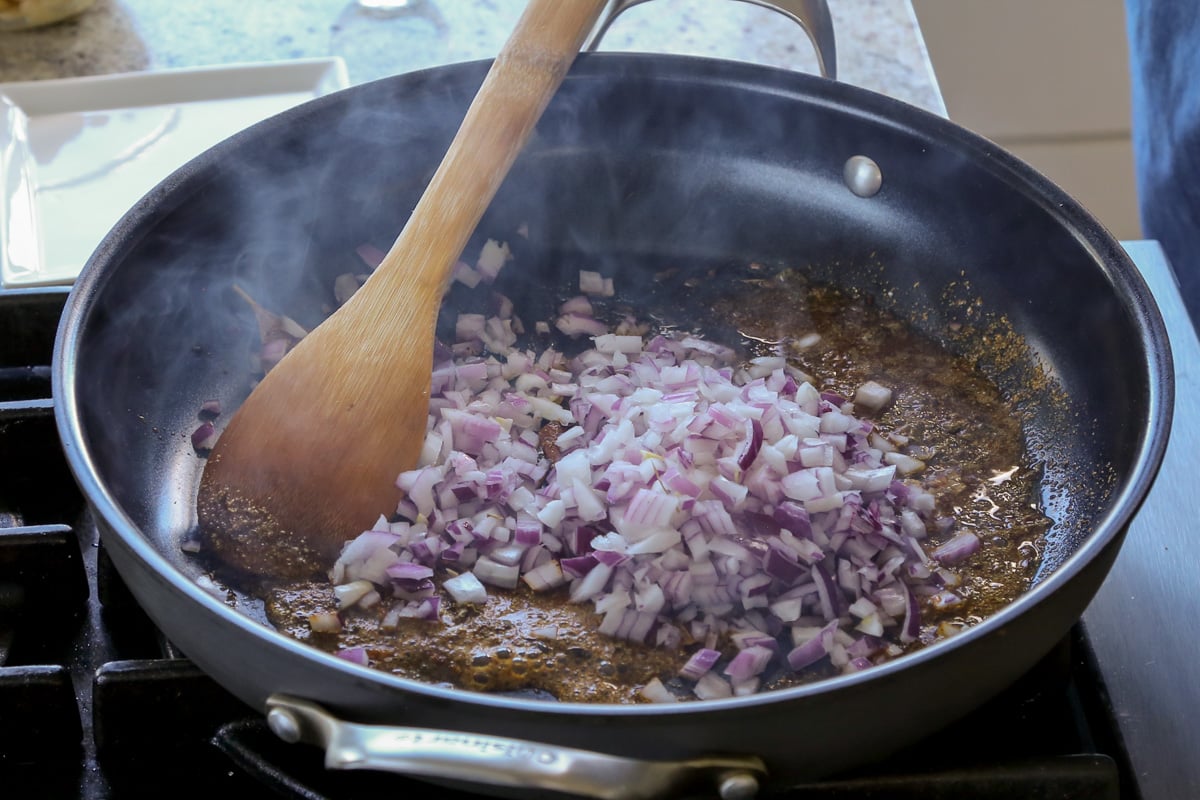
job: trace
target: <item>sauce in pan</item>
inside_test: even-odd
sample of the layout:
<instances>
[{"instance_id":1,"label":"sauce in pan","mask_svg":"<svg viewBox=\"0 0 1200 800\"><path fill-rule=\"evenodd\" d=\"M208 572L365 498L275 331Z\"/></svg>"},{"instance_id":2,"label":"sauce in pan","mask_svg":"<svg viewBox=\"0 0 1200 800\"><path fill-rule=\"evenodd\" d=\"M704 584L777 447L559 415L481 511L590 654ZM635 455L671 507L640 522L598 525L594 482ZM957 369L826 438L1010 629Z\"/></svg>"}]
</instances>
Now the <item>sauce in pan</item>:
<instances>
[{"instance_id":1,"label":"sauce in pan","mask_svg":"<svg viewBox=\"0 0 1200 800\"><path fill-rule=\"evenodd\" d=\"M856 387L871 379L892 389L894 401L874 418L875 431L926 465L918 476L938 500L938 514L955 518L955 531L972 530L983 543L979 551L953 568L962 582L952 590L962 601L942 608L923 597L921 637L907 645L893 641L889 657L953 634L1011 602L1028 588L1039 563L1049 522L1036 505L1038 475L1023 446L1021 424L1000 391L965 358L954 356L868 300L806 283L786 272L777 277L746 281L714 306L715 316L740 332L752 348L773 352L782 342L790 362L812 376L816 388L852 398ZM680 648L668 649L633 644L598 633L591 605L570 605L562 590L537 595L524 587L507 592L492 588L484 606L456 605L443 590L438 620L401 619L385 626L384 619L394 600L386 597L372 608L343 611L341 633L313 633L309 616L338 610L332 587L326 583L297 583L271 589L266 607L272 623L289 635L328 651L364 647L373 667L413 679L473 690L523 693L565 701L620 703L642 702L641 689L655 677L677 694L686 694L677 673L700 643L684 640ZM798 673L776 667L764 677L762 689L786 687L836 673L826 660ZM953 533L932 531L924 546L930 553ZM728 656L735 650L728 641L716 643Z\"/></svg>"}]
</instances>

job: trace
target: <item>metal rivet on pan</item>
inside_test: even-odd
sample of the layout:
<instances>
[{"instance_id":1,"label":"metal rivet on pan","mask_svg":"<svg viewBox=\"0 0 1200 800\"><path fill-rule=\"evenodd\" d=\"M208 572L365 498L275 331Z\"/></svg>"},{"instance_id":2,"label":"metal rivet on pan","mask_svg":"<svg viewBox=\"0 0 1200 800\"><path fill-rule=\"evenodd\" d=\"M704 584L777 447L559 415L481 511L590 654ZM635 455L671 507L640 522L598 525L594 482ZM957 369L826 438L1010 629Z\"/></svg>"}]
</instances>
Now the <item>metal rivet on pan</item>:
<instances>
[{"instance_id":1,"label":"metal rivet on pan","mask_svg":"<svg viewBox=\"0 0 1200 800\"><path fill-rule=\"evenodd\" d=\"M275 708L268 711L267 720L270 730L286 743L295 743L301 740L301 732L299 722L292 714L282 709Z\"/></svg>"},{"instance_id":2,"label":"metal rivet on pan","mask_svg":"<svg viewBox=\"0 0 1200 800\"><path fill-rule=\"evenodd\" d=\"M864 198L874 196L880 189L882 182L882 173L877 163L871 158L861 155L854 155L846 161L843 174L846 185L857 195Z\"/></svg>"},{"instance_id":3,"label":"metal rivet on pan","mask_svg":"<svg viewBox=\"0 0 1200 800\"><path fill-rule=\"evenodd\" d=\"M718 789L719 796L724 800L749 800L757 795L759 784L757 777L749 772L737 772L724 776L720 782Z\"/></svg>"}]
</instances>

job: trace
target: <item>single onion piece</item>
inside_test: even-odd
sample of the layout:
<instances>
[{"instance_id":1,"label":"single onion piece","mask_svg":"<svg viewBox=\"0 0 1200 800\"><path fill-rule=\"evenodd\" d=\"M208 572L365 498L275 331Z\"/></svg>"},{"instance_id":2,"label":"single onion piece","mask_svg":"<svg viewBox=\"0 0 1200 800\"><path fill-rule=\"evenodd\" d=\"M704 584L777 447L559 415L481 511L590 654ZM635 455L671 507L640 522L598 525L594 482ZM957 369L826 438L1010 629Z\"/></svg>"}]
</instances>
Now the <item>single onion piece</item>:
<instances>
[{"instance_id":1,"label":"single onion piece","mask_svg":"<svg viewBox=\"0 0 1200 800\"><path fill-rule=\"evenodd\" d=\"M762 569L766 576L776 579L787 585L791 585L807 574L809 570L800 564L795 554L785 546L773 540L769 544L766 552L762 560Z\"/></svg>"},{"instance_id":2,"label":"single onion piece","mask_svg":"<svg viewBox=\"0 0 1200 800\"><path fill-rule=\"evenodd\" d=\"M353 295L360 288L360 284L356 276L352 273L345 273L338 276L334 282L334 296L339 306L345 304Z\"/></svg>"},{"instance_id":3,"label":"single onion piece","mask_svg":"<svg viewBox=\"0 0 1200 800\"><path fill-rule=\"evenodd\" d=\"M743 682L761 674L774 656L774 651L763 646L751 646L741 651L733 658L724 671L733 683Z\"/></svg>"},{"instance_id":4,"label":"single onion piece","mask_svg":"<svg viewBox=\"0 0 1200 800\"><path fill-rule=\"evenodd\" d=\"M578 295L564 301L559 307L559 313L564 314L575 313L584 315L589 317L594 315L594 309L588 297L582 295Z\"/></svg>"},{"instance_id":5,"label":"single onion piece","mask_svg":"<svg viewBox=\"0 0 1200 800\"><path fill-rule=\"evenodd\" d=\"M981 546L981 541L975 533L968 531L964 531L957 534L949 540L938 547L930 554L931 558L943 564L950 565L955 565L964 561L979 550Z\"/></svg>"},{"instance_id":6,"label":"single onion piece","mask_svg":"<svg viewBox=\"0 0 1200 800\"><path fill-rule=\"evenodd\" d=\"M882 639L874 636L867 635L858 638L851 645L847 647L847 654L852 658L864 657L869 658L884 649L884 643Z\"/></svg>"},{"instance_id":7,"label":"single onion piece","mask_svg":"<svg viewBox=\"0 0 1200 800\"><path fill-rule=\"evenodd\" d=\"M924 470L926 466L924 462L899 452L889 452L883 454L883 460L888 464L894 466L897 472L904 476L913 475L918 473Z\"/></svg>"},{"instance_id":8,"label":"single onion piece","mask_svg":"<svg viewBox=\"0 0 1200 800\"><path fill-rule=\"evenodd\" d=\"M595 554L588 553L584 555L566 558L561 560L561 568L572 578L579 579L587 575L599 562Z\"/></svg>"},{"instance_id":9,"label":"single onion piece","mask_svg":"<svg viewBox=\"0 0 1200 800\"><path fill-rule=\"evenodd\" d=\"M515 564L510 565L501 563L487 556L482 556L476 560L472 570L475 576L483 583L507 589L515 589L519 579L519 567Z\"/></svg>"},{"instance_id":10,"label":"single onion piece","mask_svg":"<svg viewBox=\"0 0 1200 800\"><path fill-rule=\"evenodd\" d=\"M222 412L222 406L220 401L216 399L210 399L202 403L199 410L199 416L203 419L211 419L220 416Z\"/></svg>"},{"instance_id":11,"label":"single onion piece","mask_svg":"<svg viewBox=\"0 0 1200 800\"><path fill-rule=\"evenodd\" d=\"M745 437L736 457L737 465L743 470L748 470L758 455L763 443L763 427L757 419L750 418L745 421Z\"/></svg>"},{"instance_id":12,"label":"single onion piece","mask_svg":"<svg viewBox=\"0 0 1200 800\"><path fill-rule=\"evenodd\" d=\"M432 577L434 573L432 568L420 564L409 562L399 562L389 565L385 570L388 576L394 579L403 580L422 581Z\"/></svg>"},{"instance_id":13,"label":"single onion piece","mask_svg":"<svg viewBox=\"0 0 1200 800\"><path fill-rule=\"evenodd\" d=\"M591 555L600 563L612 567L618 566L629 560L630 556L620 551L596 549Z\"/></svg>"},{"instance_id":14,"label":"single onion piece","mask_svg":"<svg viewBox=\"0 0 1200 800\"><path fill-rule=\"evenodd\" d=\"M466 604L484 604L487 600L486 589L477 577L472 572L466 572L454 578L444 581L442 585L450 594L456 602Z\"/></svg>"},{"instance_id":15,"label":"single onion piece","mask_svg":"<svg viewBox=\"0 0 1200 800\"><path fill-rule=\"evenodd\" d=\"M542 532L542 523L537 519L526 514L522 514L517 517L516 525L513 530L513 539L514 543L528 547L534 546L540 543Z\"/></svg>"},{"instance_id":16,"label":"single onion piece","mask_svg":"<svg viewBox=\"0 0 1200 800\"><path fill-rule=\"evenodd\" d=\"M457 261L452 272L452 279L456 282L461 283L469 288L475 288L482 280L483 276L464 261Z\"/></svg>"},{"instance_id":17,"label":"single onion piece","mask_svg":"<svg viewBox=\"0 0 1200 800\"><path fill-rule=\"evenodd\" d=\"M438 619L438 612L441 599L436 595L419 600L411 601L398 610L392 609L397 619L405 618L434 621Z\"/></svg>"},{"instance_id":18,"label":"single onion piece","mask_svg":"<svg viewBox=\"0 0 1200 800\"><path fill-rule=\"evenodd\" d=\"M674 695L658 678L653 678L641 689L639 693L642 697L651 702L662 703L669 703L678 702L679 698Z\"/></svg>"},{"instance_id":19,"label":"single onion piece","mask_svg":"<svg viewBox=\"0 0 1200 800\"><path fill-rule=\"evenodd\" d=\"M335 634L340 633L343 629L342 623L338 615L332 612L319 612L308 616L310 628L314 633L329 634Z\"/></svg>"},{"instance_id":20,"label":"single onion piece","mask_svg":"<svg viewBox=\"0 0 1200 800\"><path fill-rule=\"evenodd\" d=\"M552 626L545 626L532 629L530 632L533 637L545 640L558 640L559 627L551 625Z\"/></svg>"},{"instance_id":21,"label":"single onion piece","mask_svg":"<svg viewBox=\"0 0 1200 800\"><path fill-rule=\"evenodd\" d=\"M570 591L570 601L574 603L584 602L592 599L602 592L612 574L613 568L605 564L598 563L584 577L573 584Z\"/></svg>"},{"instance_id":22,"label":"single onion piece","mask_svg":"<svg viewBox=\"0 0 1200 800\"><path fill-rule=\"evenodd\" d=\"M794 670L800 670L816 662L828 654L827 642L837 629L839 623L835 621L829 623L814 636L789 652L787 659L789 666Z\"/></svg>"},{"instance_id":23,"label":"single onion piece","mask_svg":"<svg viewBox=\"0 0 1200 800\"><path fill-rule=\"evenodd\" d=\"M289 348L289 341L285 338L275 338L263 344L259 356L264 372L267 371L281 360L286 354Z\"/></svg>"},{"instance_id":24,"label":"single onion piece","mask_svg":"<svg viewBox=\"0 0 1200 800\"><path fill-rule=\"evenodd\" d=\"M559 562L555 561L549 561L524 573L521 578L533 591L538 592L546 591L567 584L568 578L563 571Z\"/></svg>"},{"instance_id":25,"label":"single onion piece","mask_svg":"<svg viewBox=\"0 0 1200 800\"><path fill-rule=\"evenodd\" d=\"M854 396L854 403L856 407L864 408L872 412L878 412L891 403L893 396L892 390L874 381L868 381L858 387Z\"/></svg>"},{"instance_id":26,"label":"single onion piece","mask_svg":"<svg viewBox=\"0 0 1200 800\"><path fill-rule=\"evenodd\" d=\"M606 324L592 317L572 312L560 315L555 321L555 327L564 334L573 337L585 335L594 336L599 336L607 333L608 329Z\"/></svg>"},{"instance_id":27,"label":"single onion piece","mask_svg":"<svg viewBox=\"0 0 1200 800\"><path fill-rule=\"evenodd\" d=\"M337 600L339 610L344 610L356 604L375 589L373 584L366 580L356 580L350 583L334 587L334 593Z\"/></svg>"},{"instance_id":28,"label":"single onion piece","mask_svg":"<svg viewBox=\"0 0 1200 800\"><path fill-rule=\"evenodd\" d=\"M671 495L648 489L639 489L626 509L619 529L628 540L636 542L663 528L669 527L672 520L679 507L679 500Z\"/></svg>"},{"instance_id":29,"label":"single onion piece","mask_svg":"<svg viewBox=\"0 0 1200 800\"><path fill-rule=\"evenodd\" d=\"M811 567L811 576L816 584L817 592L822 612L826 620L836 620L840 613L844 600L840 588L820 561Z\"/></svg>"},{"instance_id":30,"label":"single onion piece","mask_svg":"<svg viewBox=\"0 0 1200 800\"><path fill-rule=\"evenodd\" d=\"M808 539L812 537L812 527L810 517L807 511L801 504L785 501L776 506L773 515L773 519L780 526L798 538Z\"/></svg>"},{"instance_id":31,"label":"single onion piece","mask_svg":"<svg viewBox=\"0 0 1200 800\"><path fill-rule=\"evenodd\" d=\"M408 601L420 601L435 595L436 588L430 579L418 580L406 580L398 579L392 581L393 593L395 597ZM359 602L360 607L368 607L368 596Z\"/></svg>"},{"instance_id":32,"label":"single onion piece","mask_svg":"<svg viewBox=\"0 0 1200 800\"><path fill-rule=\"evenodd\" d=\"M337 657L362 666L369 666L369 660L367 651L362 647L354 647L337 650L335 654Z\"/></svg>"},{"instance_id":33,"label":"single onion piece","mask_svg":"<svg viewBox=\"0 0 1200 800\"><path fill-rule=\"evenodd\" d=\"M852 658L843 669L843 672L848 673L860 671L873 666L872 662L868 658L862 657L855 658Z\"/></svg>"},{"instance_id":34,"label":"single onion piece","mask_svg":"<svg viewBox=\"0 0 1200 800\"><path fill-rule=\"evenodd\" d=\"M679 671L679 676L692 680L697 680L705 674L716 664L720 657L720 652L716 650L707 648L701 648L694 653Z\"/></svg>"},{"instance_id":35,"label":"single onion piece","mask_svg":"<svg viewBox=\"0 0 1200 800\"><path fill-rule=\"evenodd\" d=\"M736 351L729 347L718 343L690 336L681 340L680 343L684 348L716 357L723 360L733 360L736 356Z\"/></svg>"},{"instance_id":36,"label":"single onion piece","mask_svg":"<svg viewBox=\"0 0 1200 800\"><path fill-rule=\"evenodd\" d=\"M698 680L693 692L697 698L704 700L732 697L733 691L729 683L715 673L709 672Z\"/></svg>"},{"instance_id":37,"label":"single onion piece","mask_svg":"<svg viewBox=\"0 0 1200 800\"><path fill-rule=\"evenodd\" d=\"M614 284L612 278L604 278L599 272L580 270L579 275L579 283L580 291L587 295L594 295L610 297L614 295Z\"/></svg>"},{"instance_id":38,"label":"single onion piece","mask_svg":"<svg viewBox=\"0 0 1200 800\"><path fill-rule=\"evenodd\" d=\"M891 484L897 470L896 466L888 466L875 469L863 469L855 468L847 469L844 474L849 478L852 487L867 493L881 492L886 491Z\"/></svg>"},{"instance_id":39,"label":"single onion piece","mask_svg":"<svg viewBox=\"0 0 1200 800\"><path fill-rule=\"evenodd\" d=\"M509 567L519 567L528 548L526 546L518 544L509 544L490 550L487 555L487 558L501 565Z\"/></svg>"},{"instance_id":40,"label":"single onion piece","mask_svg":"<svg viewBox=\"0 0 1200 800\"><path fill-rule=\"evenodd\" d=\"M489 283L494 281L507 261L512 260L512 254L507 243L503 243L489 238L481 250L475 266L485 281Z\"/></svg>"},{"instance_id":41,"label":"single onion piece","mask_svg":"<svg viewBox=\"0 0 1200 800\"><path fill-rule=\"evenodd\" d=\"M373 270L382 262L386 254L384 251L373 245L368 243L364 243L355 248L356 253L366 266Z\"/></svg>"},{"instance_id":42,"label":"single onion piece","mask_svg":"<svg viewBox=\"0 0 1200 800\"><path fill-rule=\"evenodd\" d=\"M932 596L930 600L932 606L938 610L944 610L955 607L963 602L963 598L954 593L947 590L944 590Z\"/></svg>"},{"instance_id":43,"label":"single onion piece","mask_svg":"<svg viewBox=\"0 0 1200 800\"><path fill-rule=\"evenodd\" d=\"M467 313L457 315L455 326L455 342L466 342L481 338L485 330L486 320L483 314Z\"/></svg>"},{"instance_id":44,"label":"single onion piece","mask_svg":"<svg viewBox=\"0 0 1200 800\"><path fill-rule=\"evenodd\" d=\"M899 638L902 643L910 643L914 641L920 636L921 614L918 598L906 585L901 584L904 589L906 606L904 619Z\"/></svg>"},{"instance_id":45,"label":"single onion piece","mask_svg":"<svg viewBox=\"0 0 1200 800\"><path fill-rule=\"evenodd\" d=\"M194 449L198 452L210 451L215 444L218 437L215 427L211 421L204 421L191 435L191 442Z\"/></svg>"}]
</instances>

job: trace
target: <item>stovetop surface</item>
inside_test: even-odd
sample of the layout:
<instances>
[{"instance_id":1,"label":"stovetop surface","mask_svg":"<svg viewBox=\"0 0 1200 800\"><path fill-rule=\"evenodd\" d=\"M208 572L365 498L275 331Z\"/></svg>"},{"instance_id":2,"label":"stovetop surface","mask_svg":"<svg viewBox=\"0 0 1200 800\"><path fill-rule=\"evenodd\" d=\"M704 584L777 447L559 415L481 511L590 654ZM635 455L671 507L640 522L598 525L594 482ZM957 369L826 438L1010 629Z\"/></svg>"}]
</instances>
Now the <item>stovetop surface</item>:
<instances>
[{"instance_id":1,"label":"stovetop surface","mask_svg":"<svg viewBox=\"0 0 1200 800\"><path fill-rule=\"evenodd\" d=\"M1200 345L1171 270L1157 242L1141 241L1123 243L1150 286L1168 328L1175 368L1175 408L1169 444L1157 480L1128 531L1123 547L1108 577L1083 617L1083 625L1097 661L1142 797L1148 800L1200 797L1200 656L1200 540L1196 507L1200 484Z\"/></svg>"},{"instance_id":2,"label":"stovetop surface","mask_svg":"<svg viewBox=\"0 0 1200 800\"><path fill-rule=\"evenodd\" d=\"M65 291L0 291L0 668L0 795L121 799L168 792L178 797L261 794L264 787L283 797L360 797L372 792L421 791L424 786L398 776L325 772L316 749L286 745L269 733L259 714L243 705L174 651L137 606L111 565L63 459L55 431L49 384L50 347ZM1198 729L1187 720L1200 705L1200 678L1192 644L1198 602L1193 573L1200 545L1186 540L1194 514L1188 512L1199 429L1190 422L1200 350L1168 267L1154 243L1129 243L1167 318L1177 364L1179 404L1163 475L1131 529L1118 563L1084 621L1023 679L967 718L871 769L785 792L781 796L820 798L1173 798L1200 795ZM462 791L442 790L439 797L467 797ZM1169 701L1161 688L1175 685Z\"/></svg>"}]
</instances>

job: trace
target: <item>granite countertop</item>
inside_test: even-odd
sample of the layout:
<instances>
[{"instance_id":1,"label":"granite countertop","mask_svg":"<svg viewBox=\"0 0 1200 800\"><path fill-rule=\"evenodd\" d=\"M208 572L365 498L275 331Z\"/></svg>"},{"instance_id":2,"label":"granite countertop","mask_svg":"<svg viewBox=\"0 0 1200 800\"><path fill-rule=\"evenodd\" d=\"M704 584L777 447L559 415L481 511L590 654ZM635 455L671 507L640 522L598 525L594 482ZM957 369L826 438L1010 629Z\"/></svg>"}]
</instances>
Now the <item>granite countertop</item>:
<instances>
[{"instance_id":1,"label":"granite countertop","mask_svg":"<svg viewBox=\"0 0 1200 800\"><path fill-rule=\"evenodd\" d=\"M76 19L29 31L0 33L0 83L210 65L332 56L344 57L352 84L431 65L493 57L525 5L524 0L412 0L405 14L374 19L352 0L206 0L200 4L173 0L97 0L94 6ZM627 10L611 29L601 49L681 53L749 61L817 73L816 57L804 33L780 14L733 0L659 0ZM829 0L837 37L839 78L943 115L945 110L910 0Z\"/></svg>"}]
</instances>

